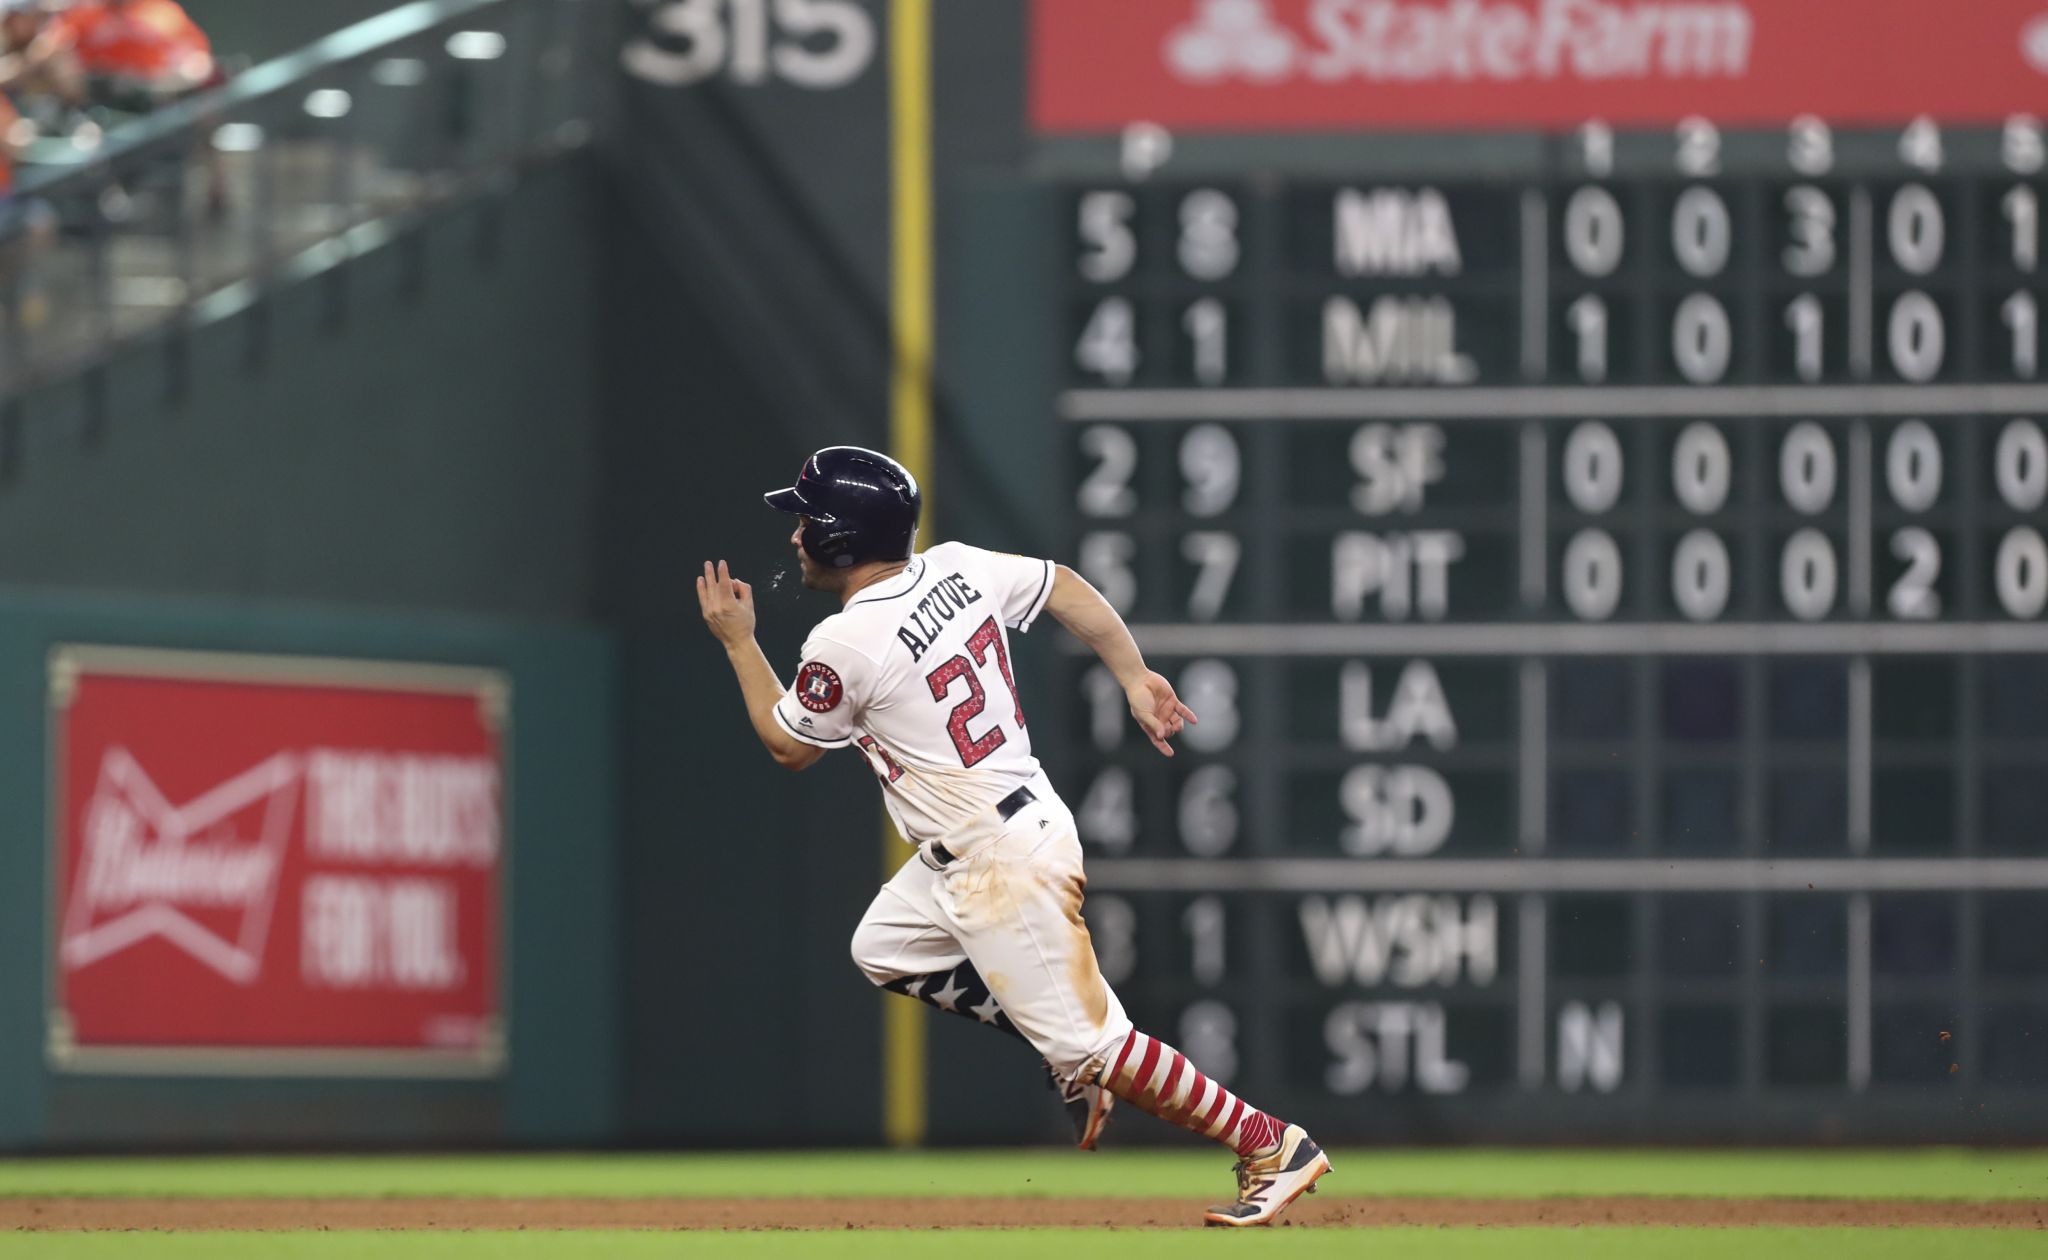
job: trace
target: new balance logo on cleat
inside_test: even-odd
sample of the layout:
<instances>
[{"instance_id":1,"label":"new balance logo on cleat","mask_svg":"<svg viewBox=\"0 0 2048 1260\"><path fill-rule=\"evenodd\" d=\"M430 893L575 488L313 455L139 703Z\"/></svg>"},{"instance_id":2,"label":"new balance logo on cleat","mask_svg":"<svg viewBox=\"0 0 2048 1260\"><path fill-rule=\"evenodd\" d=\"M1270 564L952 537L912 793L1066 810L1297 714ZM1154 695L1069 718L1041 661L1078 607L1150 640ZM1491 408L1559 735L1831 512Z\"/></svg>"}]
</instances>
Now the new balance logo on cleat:
<instances>
[{"instance_id":1,"label":"new balance logo on cleat","mask_svg":"<svg viewBox=\"0 0 2048 1260\"><path fill-rule=\"evenodd\" d=\"M1092 1073L1084 1070L1080 1081L1072 1085L1065 1084L1048 1061L1045 1065L1049 1086L1060 1098L1074 1129L1076 1146L1082 1150L1095 1150L1116 1101L1112 1093L1094 1082Z\"/></svg>"},{"instance_id":2,"label":"new balance logo on cleat","mask_svg":"<svg viewBox=\"0 0 2048 1260\"><path fill-rule=\"evenodd\" d=\"M1207 1225L1232 1227L1270 1224L1289 1205L1303 1193L1313 1193L1317 1180L1331 1169L1328 1158L1300 1126L1287 1125L1279 1143L1270 1153L1241 1160L1235 1167L1239 1189L1234 1203L1212 1206L1203 1215Z\"/></svg>"}]
</instances>

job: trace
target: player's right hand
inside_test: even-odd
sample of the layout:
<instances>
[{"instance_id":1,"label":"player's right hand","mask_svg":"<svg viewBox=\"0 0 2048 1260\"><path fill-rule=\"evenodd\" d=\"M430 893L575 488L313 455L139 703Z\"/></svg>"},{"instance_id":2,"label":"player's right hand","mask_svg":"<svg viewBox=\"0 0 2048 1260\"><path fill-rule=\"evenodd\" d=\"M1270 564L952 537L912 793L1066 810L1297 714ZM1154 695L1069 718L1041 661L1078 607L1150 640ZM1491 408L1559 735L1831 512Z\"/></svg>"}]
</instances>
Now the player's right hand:
<instances>
[{"instance_id":1,"label":"player's right hand","mask_svg":"<svg viewBox=\"0 0 2048 1260\"><path fill-rule=\"evenodd\" d=\"M1125 689L1132 715L1153 745L1161 754L1170 757L1175 754L1167 741L1180 732L1185 724L1198 723L1195 713L1180 701L1171 683L1157 672L1149 671Z\"/></svg>"},{"instance_id":2,"label":"player's right hand","mask_svg":"<svg viewBox=\"0 0 2048 1260\"><path fill-rule=\"evenodd\" d=\"M729 646L745 642L753 636L757 624L751 585L731 577L726 560L714 564L708 561L704 563L704 573L695 582L702 615L709 629L721 642Z\"/></svg>"}]
</instances>

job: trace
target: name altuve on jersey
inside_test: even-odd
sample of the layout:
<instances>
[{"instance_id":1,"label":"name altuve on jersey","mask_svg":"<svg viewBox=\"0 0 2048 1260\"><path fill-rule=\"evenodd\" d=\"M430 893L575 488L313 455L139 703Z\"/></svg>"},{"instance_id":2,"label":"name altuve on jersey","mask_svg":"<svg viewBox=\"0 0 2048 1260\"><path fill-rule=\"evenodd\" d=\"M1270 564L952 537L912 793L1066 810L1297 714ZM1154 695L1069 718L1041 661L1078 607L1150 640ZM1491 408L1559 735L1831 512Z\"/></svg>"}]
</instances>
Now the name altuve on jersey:
<instances>
[{"instance_id":1,"label":"name altuve on jersey","mask_svg":"<svg viewBox=\"0 0 2048 1260\"><path fill-rule=\"evenodd\" d=\"M897 637L909 648L914 662L919 660L940 634L944 624L949 622L968 606L981 601L983 597L957 572L938 580L896 631Z\"/></svg>"}]
</instances>

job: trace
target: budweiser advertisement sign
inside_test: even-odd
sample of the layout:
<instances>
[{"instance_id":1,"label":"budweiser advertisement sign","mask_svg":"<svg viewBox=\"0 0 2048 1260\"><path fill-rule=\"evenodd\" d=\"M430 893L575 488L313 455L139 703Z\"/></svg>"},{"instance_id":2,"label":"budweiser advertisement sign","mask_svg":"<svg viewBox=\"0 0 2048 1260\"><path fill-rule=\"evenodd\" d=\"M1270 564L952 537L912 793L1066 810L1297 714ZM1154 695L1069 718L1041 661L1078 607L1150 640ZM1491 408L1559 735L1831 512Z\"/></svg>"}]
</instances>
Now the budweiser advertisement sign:
<instances>
[{"instance_id":1,"label":"budweiser advertisement sign","mask_svg":"<svg viewBox=\"0 0 2048 1260\"><path fill-rule=\"evenodd\" d=\"M1561 129L1596 119L1617 126L1658 126L1696 115L1730 126L1773 126L1807 114L1838 125L1890 125L1924 115L1950 123L1992 123L2048 105L2048 0L1114 0L1033 0L1031 115L1042 132L1103 132L1141 121L1194 130L1429 129L1434 128Z\"/></svg>"},{"instance_id":2,"label":"budweiser advertisement sign","mask_svg":"<svg viewBox=\"0 0 2048 1260\"><path fill-rule=\"evenodd\" d=\"M505 848L503 733L510 694L502 674L460 668L98 648L62 648L51 657L53 859L51 1061L73 1070L487 1073L503 1062L501 885Z\"/></svg>"}]
</instances>

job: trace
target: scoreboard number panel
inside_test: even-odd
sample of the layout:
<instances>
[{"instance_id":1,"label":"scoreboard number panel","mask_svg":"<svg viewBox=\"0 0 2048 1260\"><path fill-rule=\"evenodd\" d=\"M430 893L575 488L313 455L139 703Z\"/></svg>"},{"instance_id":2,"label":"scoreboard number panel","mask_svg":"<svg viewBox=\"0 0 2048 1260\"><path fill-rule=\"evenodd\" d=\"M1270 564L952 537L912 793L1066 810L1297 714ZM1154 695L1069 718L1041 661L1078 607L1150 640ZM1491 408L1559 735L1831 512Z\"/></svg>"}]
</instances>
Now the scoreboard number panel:
<instances>
[{"instance_id":1,"label":"scoreboard number panel","mask_svg":"<svg viewBox=\"0 0 2048 1260\"><path fill-rule=\"evenodd\" d=\"M1727 1131L1726 1098L1765 1102L1790 1132L1854 1104L1961 1135L1953 1095L1989 1102L2048 1086L2048 660L2048 382L2042 379L2044 147L2038 123L2018 117L2000 129L1950 134L1926 119L1883 137L1805 119L1775 137L1690 122L1664 142L1594 126L1549 141L1534 165L1347 161L1335 143L1130 182L1082 166L1043 177L1067 230L1024 264L1063 278L1047 311L1065 360L1052 399L1072 500L1071 554L1202 718L1166 762L1130 734L1121 689L1090 657L1067 658L1060 745L1044 751L1071 788L1094 879L1087 912L1106 971L1139 1021L1177 1039L1213 1074L1286 1111L1366 1133L1392 1098L1428 1099L1451 1128L1543 1134L1568 1107L1574 1132Z\"/></svg>"}]
</instances>

